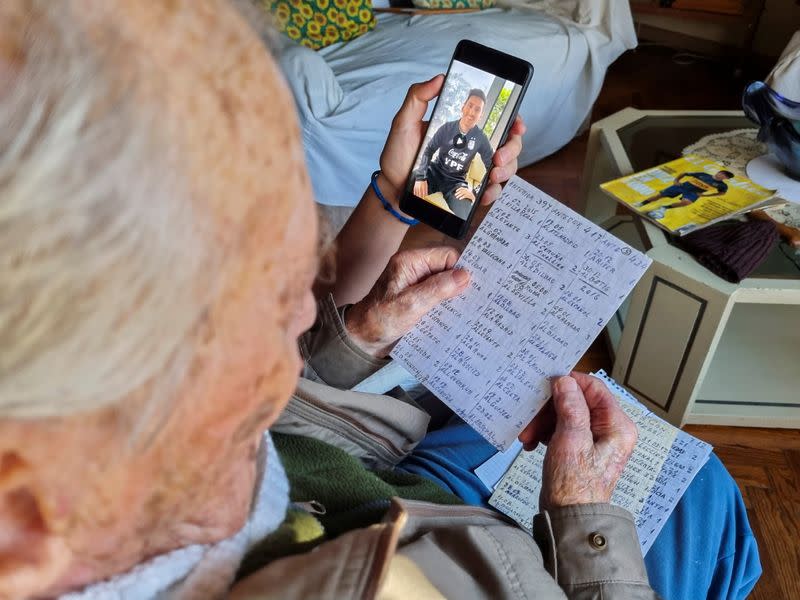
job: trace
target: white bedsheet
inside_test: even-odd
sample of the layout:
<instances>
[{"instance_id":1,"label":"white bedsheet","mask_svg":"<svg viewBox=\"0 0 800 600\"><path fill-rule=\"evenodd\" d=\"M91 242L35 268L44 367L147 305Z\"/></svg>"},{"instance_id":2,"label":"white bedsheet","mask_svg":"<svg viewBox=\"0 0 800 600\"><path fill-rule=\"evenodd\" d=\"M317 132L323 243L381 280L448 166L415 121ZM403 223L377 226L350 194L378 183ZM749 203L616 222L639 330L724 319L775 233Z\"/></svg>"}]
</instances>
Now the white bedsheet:
<instances>
[{"instance_id":1,"label":"white bedsheet","mask_svg":"<svg viewBox=\"0 0 800 600\"><path fill-rule=\"evenodd\" d=\"M453 49L460 39L468 38L529 60L535 67L534 77L519 112L528 126L521 164L528 164L554 152L571 140L588 114L598 94L608 65L636 42L627 0L538 0L510 9L495 9L468 14L411 16L399 15L379 15L377 29L354 40L315 52L294 44L287 44L281 54L281 64L294 93L300 117L308 164L318 202L330 205L355 205L369 182L370 173L378 168L378 160L393 117L411 83L424 80L445 70Z\"/></svg>"}]
</instances>

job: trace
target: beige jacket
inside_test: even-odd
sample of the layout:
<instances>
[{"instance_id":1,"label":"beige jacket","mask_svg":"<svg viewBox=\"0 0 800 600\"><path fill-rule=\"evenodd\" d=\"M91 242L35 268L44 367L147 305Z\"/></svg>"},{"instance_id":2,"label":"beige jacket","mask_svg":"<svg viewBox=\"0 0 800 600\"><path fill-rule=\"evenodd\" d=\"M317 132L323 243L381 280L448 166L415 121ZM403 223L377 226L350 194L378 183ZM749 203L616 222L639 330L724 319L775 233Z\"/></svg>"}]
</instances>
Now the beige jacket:
<instances>
[{"instance_id":1,"label":"beige jacket","mask_svg":"<svg viewBox=\"0 0 800 600\"><path fill-rule=\"evenodd\" d=\"M267 598L384 599L502 599L507 598L640 599L657 597L649 585L631 514L608 504L570 506L536 515L533 536L492 510L466 506L446 506L395 499L383 523L349 532L308 552L275 561L234 586L231 597L237 600L259 600ZM330 299L321 303L317 324L303 339L300 346L307 360L305 376L274 431L310 436L331 443L360 458L368 467L392 467L411 451L426 432L429 416L412 403L389 396L352 392L348 389L385 364L362 353L348 338L339 312Z\"/></svg>"}]
</instances>

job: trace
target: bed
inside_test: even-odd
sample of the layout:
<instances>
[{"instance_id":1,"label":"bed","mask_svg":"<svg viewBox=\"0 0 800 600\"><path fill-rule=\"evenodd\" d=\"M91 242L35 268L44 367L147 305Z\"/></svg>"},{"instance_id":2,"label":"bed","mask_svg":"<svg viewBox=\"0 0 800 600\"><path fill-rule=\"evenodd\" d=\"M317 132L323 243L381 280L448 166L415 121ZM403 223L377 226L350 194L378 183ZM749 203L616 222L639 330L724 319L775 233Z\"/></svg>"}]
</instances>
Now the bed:
<instances>
[{"instance_id":1,"label":"bed","mask_svg":"<svg viewBox=\"0 0 800 600\"><path fill-rule=\"evenodd\" d=\"M500 8L466 14L410 15L380 14L376 29L354 40L330 46L317 52L284 40L279 59L296 101L316 200L323 205L354 206L358 201L375 169L393 117L411 83L424 80L445 70L457 41L465 37L524 58L534 64L535 76L519 111L528 126L520 165L528 165L554 152L571 140L585 121L600 90L608 66L624 51L636 45L628 0L545 0L510 4Z\"/></svg>"}]
</instances>

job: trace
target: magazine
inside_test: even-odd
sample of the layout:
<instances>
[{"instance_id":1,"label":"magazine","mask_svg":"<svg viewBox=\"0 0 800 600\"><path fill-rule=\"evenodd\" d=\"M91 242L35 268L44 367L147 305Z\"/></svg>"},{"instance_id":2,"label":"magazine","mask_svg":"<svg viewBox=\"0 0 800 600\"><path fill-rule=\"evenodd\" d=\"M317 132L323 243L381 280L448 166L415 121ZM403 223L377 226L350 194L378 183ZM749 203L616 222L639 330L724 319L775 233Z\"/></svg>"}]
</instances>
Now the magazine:
<instances>
[{"instance_id":1,"label":"magazine","mask_svg":"<svg viewBox=\"0 0 800 600\"><path fill-rule=\"evenodd\" d=\"M731 171L720 163L695 155L688 155L673 161L602 184L601 189L621 203L670 233L680 236L720 221L758 209L785 203L775 196L775 191L761 187L745 177Z\"/></svg>"}]
</instances>

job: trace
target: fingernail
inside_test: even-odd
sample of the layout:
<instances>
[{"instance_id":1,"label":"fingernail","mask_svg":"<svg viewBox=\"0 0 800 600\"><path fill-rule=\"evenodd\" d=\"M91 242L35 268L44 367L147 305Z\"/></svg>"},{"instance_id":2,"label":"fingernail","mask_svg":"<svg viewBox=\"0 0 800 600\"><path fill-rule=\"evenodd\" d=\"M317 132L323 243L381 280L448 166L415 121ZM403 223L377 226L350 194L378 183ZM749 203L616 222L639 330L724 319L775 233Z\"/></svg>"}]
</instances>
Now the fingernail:
<instances>
[{"instance_id":1,"label":"fingernail","mask_svg":"<svg viewBox=\"0 0 800 600\"><path fill-rule=\"evenodd\" d=\"M464 286L469 282L470 278L470 274L464 269L459 268L452 271L452 276L455 283L459 286Z\"/></svg>"},{"instance_id":2,"label":"fingernail","mask_svg":"<svg viewBox=\"0 0 800 600\"><path fill-rule=\"evenodd\" d=\"M561 393L567 393L574 392L578 390L578 385L576 380L568 376L566 376L559 379L556 384L557 391Z\"/></svg>"}]
</instances>

